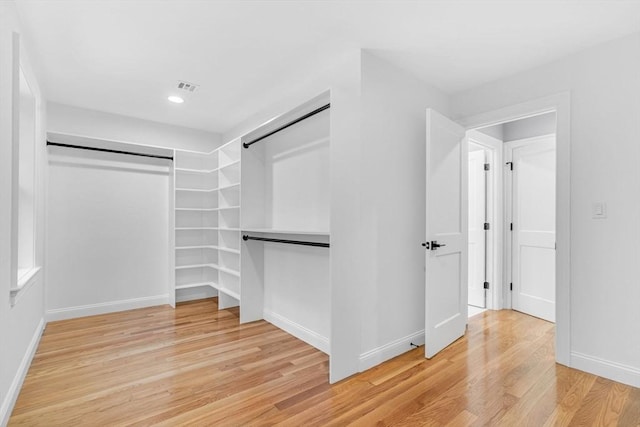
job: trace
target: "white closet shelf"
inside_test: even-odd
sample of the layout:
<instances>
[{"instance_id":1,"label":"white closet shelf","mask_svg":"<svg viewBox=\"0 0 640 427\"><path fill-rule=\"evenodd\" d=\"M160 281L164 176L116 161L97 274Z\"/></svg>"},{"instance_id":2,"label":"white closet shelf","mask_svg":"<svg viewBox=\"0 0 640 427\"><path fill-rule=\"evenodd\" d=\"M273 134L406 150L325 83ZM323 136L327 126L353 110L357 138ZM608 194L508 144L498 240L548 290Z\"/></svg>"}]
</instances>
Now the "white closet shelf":
<instances>
[{"instance_id":1,"label":"white closet shelf","mask_svg":"<svg viewBox=\"0 0 640 427\"><path fill-rule=\"evenodd\" d=\"M211 249L215 250L220 248L219 247L214 245L194 245L190 246L176 246L175 249L178 250L201 249Z\"/></svg>"},{"instance_id":2,"label":"white closet shelf","mask_svg":"<svg viewBox=\"0 0 640 427\"><path fill-rule=\"evenodd\" d=\"M201 282L197 283L192 283L186 284L176 285L175 289L177 290L184 289L188 289L202 287L210 287L219 291L239 301L240 301L240 294L222 286L214 282Z\"/></svg>"},{"instance_id":3,"label":"white closet shelf","mask_svg":"<svg viewBox=\"0 0 640 427\"><path fill-rule=\"evenodd\" d=\"M190 246L176 246L175 249L178 250L201 249L207 249L218 250L236 254L240 254L239 250L213 245L192 245Z\"/></svg>"},{"instance_id":4,"label":"white closet shelf","mask_svg":"<svg viewBox=\"0 0 640 427\"><path fill-rule=\"evenodd\" d=\"M180 168L177 167L173 169L178 172L190 173L195 174L206 174L210 173L215 172L219 169L218 168L212 169L200 169Z\"/></svg>"},{"instance_id":5,"label":"white closet shelf","mask_svg":"<svg viewBox=\"0 0 640 427\"><path fill-rule=\"evenodd\" d=\"M203 227L199 226L197 227L176 227L175 229L176 231L191 230L218 230L218 228L216 227Z\"/></svg>"},{"instance_id":6,"label":"white closet shelf","mask_svg":"<svg viewBox=\"0 0 640 427\"><path fill-rule=\"evenodd\" d=\"M233 183L235 184L231 184L219 187L218 190L224 191L225 190L240 186L240 183Z\"/></svg>"},{"instance_id":7,"label":"white closet shelf","mask_svg":"<svg viewBox=\"0 0 640 427\"><path fill-rule=\"evenodd\" d=\"M249 232L271 234L282 234L305 235L330 236L330 232L328 231L297 230L274 229L270 228L242 228L242 232Z\"/></svg>"},{"instance_id":8,"label":"white closet shelf","mask_svg":"<svg viewBox=\"0 0 640 427\"><path fill-rule=\"evenodd\" d=\"M186 188L175 188L176 191L191 192L214 192L218 190L217 188L211 189L204 189Z\"/></svg>"},{"instance_id":9,"label":"white closet shelf","mask_svg":"<svg viewBox=\"0 0 640 427\"><path fill-rule=\"evenodd\" d=\"M220 286L216 289L219 291L229 296L230 296L238 301L240 301L240 294L236 293L237 292L232 291L227 288Z\"/></svg>"},{"instance_id":10,"label":"white closet shelf","mask_svg":"<svg viewBox=\"0 0 640 427\"><path fill-rule=\"evenodd\" d=\"M240 229L238 228L230 228L220 227L219 230L222 231L240 231Z\"/></svg>"},{"instance_id":11,"label":"white closet shelf","mask_svg":"<svg viewBox=\"0 0 640 427\"><path fill-rule=\"evenodd\" d=\"M232 269L230 269L226 267L218 266L217 269L222 272L235 276L240 277L240 273L239 272Z\"/></svg>"},{"instance_id":12,"label":"white closet shelf","mask_svg":"<svg viewBox=\"0 0 640 427\"><path fill-rule=\"evenodd\" d=\"M213 212L218 210L218 208L175 208L176 211L201 211L205 212L209 211Z\"/></svg>"},{"instance_id":13,"label":"white closet shelf","mask_svg":"<svg viewBox=\"0 0 640 427\"><path fill-rule=\"evenodd\" d=\"M201 287L208 286L217 289L217 285L215 283L211 282L202 282L200 283L192 283L176 285L174 289L187 289Z\"/></svg>"},{"instance_id":14,"label":"white closet shelf","mask_svg":"<svg viewBox=\"0 0 640 427\"><path fill-rule=\"evenodd\" d=\"M240 163L240 160L236 160L236 161L231 162L221 166L217 169L221 170L226 168Z\"/></svg>"},{"instance_id":15,"label":"white closet shelf","mask_svg":"<svg viewBox=\"0 0 640 427\"><path fill-rule=\"evenodd\" d=\"M240 250L224 247L218 247L218 250L223 251L230 253L237 254L239 255L240 254Z\"/></svg>"},{"instance_id":16,"label":"white closet shelf","mask_svg":"<svg viewBox=\"0 0 640 427\"><path fill-rule=\"evenodd\" d=\"M241 207L239 206L227 206L225 207L221 207L217 209L219 210L225 210L238 209Z\"/></svg>"},{"instance_id":17,"label":"white closet shelf","mask_svg":"<svg viewBox=\"0 0 640 427\"><path fill-rule=\"evenodd\" d=\"M177 270L185 269L202 268L210 268L217 269L220 267L216 264L212 263L203 263L201 264L195 264L185 265L175 266L176 271Z\"/></svg>"}]
</instances>

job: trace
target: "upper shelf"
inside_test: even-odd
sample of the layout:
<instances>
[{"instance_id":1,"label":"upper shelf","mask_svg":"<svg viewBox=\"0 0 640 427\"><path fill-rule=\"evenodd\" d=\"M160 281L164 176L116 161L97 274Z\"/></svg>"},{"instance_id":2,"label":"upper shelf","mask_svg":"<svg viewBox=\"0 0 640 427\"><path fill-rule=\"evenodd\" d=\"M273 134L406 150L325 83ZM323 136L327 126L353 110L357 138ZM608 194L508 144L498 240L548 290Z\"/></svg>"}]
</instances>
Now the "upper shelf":
<instances>
[{"instance_id":1,"label":"upper shelf","mask_svg":"<svg viewBox=\"0 0 640 427\"><path fill-rule=\"evenodd\" d=\"M218 190L217 188L209 189L188 188L175 188L175 191L190 192L214 192Z\"/></svg>"},{"instance_id":2,"label":"upper shelf","mask_svg":"<svg viewBox=\"0 0 640 427\"><path fill-rule=\"evenodd\" d=\"M176 172L192 174L207 174L215 172L219 171L218 170L218 168L212 169L193 169L187 168L173 167Z\"/></svg>"},{"instance_id":3,"label":"upper shelf","mask_svg":"<svg viewBox=\"0 0 640 427\"><path fill-rule=\"evenodd\" d=\"M326 236L330 236L330 231L321 231L299 230L286 230L282 229L262 228L242 228L242 232L264 233L271 234L278 234L309 235Z\"/></svg>"}]
</instances>

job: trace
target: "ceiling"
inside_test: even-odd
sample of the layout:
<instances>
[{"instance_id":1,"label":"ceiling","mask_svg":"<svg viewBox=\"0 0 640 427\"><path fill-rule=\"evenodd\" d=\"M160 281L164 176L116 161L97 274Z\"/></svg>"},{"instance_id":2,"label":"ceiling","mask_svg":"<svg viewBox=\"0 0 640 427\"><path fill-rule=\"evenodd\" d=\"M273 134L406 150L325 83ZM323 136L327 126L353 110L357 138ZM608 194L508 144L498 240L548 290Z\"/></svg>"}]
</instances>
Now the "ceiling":
<instances>
[{"instance_id":1,"label":"ceiling","mask_svg":"<svg viewBox=\"0 0 640 427\"><path fill-rule=\"evenodd\" d=\"M17 0L26 35L35 51L36 65L42 72L44 89L48 99L55 102L215 132L223 133L271 103L279 92L340 55L345 49L366 48L448 93L457 92L531 68L602 42L640 31L640 0L443 1L321 1L61 0L55 1ZM200 84L197 92L187 95L185 104L172 104L165 100L179 80Z\"/></svg>"}]
</instances>

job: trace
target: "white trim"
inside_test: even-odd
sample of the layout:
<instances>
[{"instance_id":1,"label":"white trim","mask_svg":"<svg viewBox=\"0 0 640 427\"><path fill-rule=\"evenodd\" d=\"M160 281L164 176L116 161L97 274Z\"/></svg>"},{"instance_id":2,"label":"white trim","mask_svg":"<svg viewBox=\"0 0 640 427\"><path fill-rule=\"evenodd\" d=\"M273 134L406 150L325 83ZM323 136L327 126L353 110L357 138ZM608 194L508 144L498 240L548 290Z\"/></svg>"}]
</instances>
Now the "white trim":
<instances>
[{"instance_id":1,"label":"white trim","mask_svg":"<svg viewBox=\"0 0 640 427\"><path fill-rule=\"evenodd\" d=\"M329 339L303 326L269 310L263 310L263 319L299 339L309 344L330 356L330 350Z\"/></svg>"},{"instance_id":2,"label":"white trim","mask_svg":"<svg viewBox=\"0 0 640 427\"><path fill-rule=\"evenodd\" d=\"M556 112L556 150L557 155L556 178L556 237L557 241L556 260L556 361L561 364L571 366L571 357L570 353L571 345L571 309L570 292L571 286L570 267L571 263L570 244L571 217L570 140L570 93L568 91L492 111L460 119L459 122L468 129L475 129L554 111Z\"/></svg>"},{"instance_id":3,"label":"white trim","mask_svg":"<svg viewBox=\"0 0 640 427\"><path fill-rule=\"evenodd\" d=\"M46 325L44 318L41 318L39 323L29 344L22 359L0 408L0 426L7 426L11 414L20 392L22 385L27 374L32 360L34 356Z\"/></svg>"},{"instance_id":4,"label":"white trim","mask_svg":"<svg viewBox=\"0 0 640 427\"><path fill-rule=\"evenodd\" d=\"M15 305L23 294L35 283L40 279L42 269L39 265L30 269L18 279L17 288L10 288L10 300L11 306Z\"/></svg>"},{"instance_id":5,"label":"white trim","mask_svg":"<svg viewBox=\"0 0 640 427\"><path fill-rule=\"evenodd\" d=\"M412 334L395 340L381 346L360 354L359 359L359 371L362 372L404 353L412 349L411 343L412 344L420 346L424 344L425 340L425 332L423 329Z\"/></svg>"},{"instance_id":6,"label":"white trim","mask_svg":"<svg viewBox=\"0 0 640 427\"><path fill-rule=\"evenodd\" d=\"M635 387L640 388L640 369L630 366L614 362L577 352L571 352L571 367L577 369Z\"/></svg>"},{"instance_id":7,"label":"white trim","mask_svg":"<svg viewBox=\"0 0 640 427\"><path fill-rule=\"evenodd\" d=\"M551 138L555 138L555 132L550 134L546 134L530 137L514 140L504 142L505 147L508 146L515 148L532 143L549 140Z\"/></svg>"},{"instance_id":8,"label":"white trim","mask_svg":"<svg viewBox=\"0 0 640 427\"><path fill-rule=\"evenodd\" d=\"M45 316L47 321L52 321L103 314L160 305L169 304L169 293L161 295L137 298L93 304L64 308L47 310Z\"/></svg>"}]
</instances>

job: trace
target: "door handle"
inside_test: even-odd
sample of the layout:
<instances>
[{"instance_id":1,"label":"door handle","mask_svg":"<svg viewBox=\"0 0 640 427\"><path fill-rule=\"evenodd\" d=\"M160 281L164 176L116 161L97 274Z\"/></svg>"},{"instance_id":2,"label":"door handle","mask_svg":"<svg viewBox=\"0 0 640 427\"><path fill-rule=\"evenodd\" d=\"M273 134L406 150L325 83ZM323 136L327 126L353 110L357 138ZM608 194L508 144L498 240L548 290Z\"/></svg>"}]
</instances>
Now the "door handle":
<instances>
[{"instance_id":1,"label":"door handle","mask_svg":"<svg viewBox=\"0 0 640 427\"><path fill-rule=\"evenodd\" d=\"M431 246L431 250L436 250L437 248L446 246L446 244L440 244L436 241L431 241L430 246Z\"/></svg>"},{"instance_id":2,"label":"door handle","mask_svg":"<svg viewBox=\"0 0 640 427\"><path fill-rule=\"evenodd\" d=\"M431 248L430 247L430 242L425 242L421 244L421 245L427 249Z\"/></svg>"}]
</instances>

